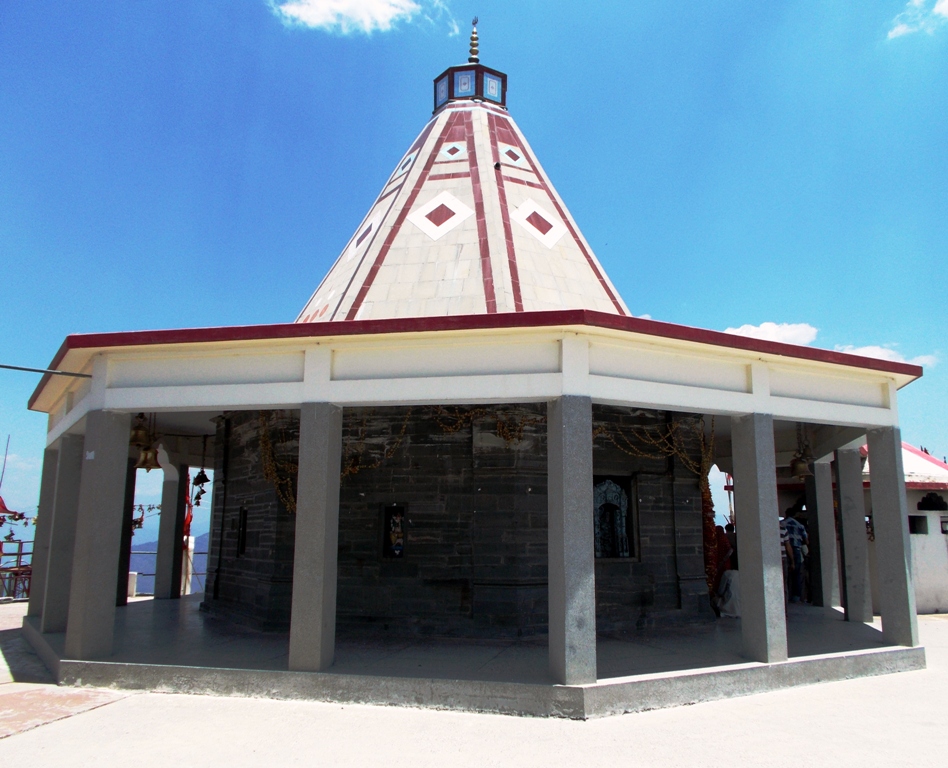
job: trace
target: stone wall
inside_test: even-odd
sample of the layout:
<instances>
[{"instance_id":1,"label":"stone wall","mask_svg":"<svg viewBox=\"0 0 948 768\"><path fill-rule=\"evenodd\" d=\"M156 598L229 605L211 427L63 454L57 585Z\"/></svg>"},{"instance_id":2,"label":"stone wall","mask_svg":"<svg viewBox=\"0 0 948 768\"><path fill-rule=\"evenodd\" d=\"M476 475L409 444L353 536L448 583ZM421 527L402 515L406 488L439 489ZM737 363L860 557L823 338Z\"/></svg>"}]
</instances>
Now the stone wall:
<instances>
[{"instance_id":1,"label":"stone wall","mask_svg":"<svg viewBox=\"0 0 948 768\"><path fill-rule=\"evenodd\" d=\"M547 621L547 517L545 404L463 407L347 408L344 413L339 539L338 622L341 631L370 627L381 632L462 637L513 637L545 633ZM675 459L637 455L656 452L647 445L636 447L608 435L634 437L634 430L665 425L667 418L665 413L594 405L594 474L630 478L636 508L633 558L596 561L598 630L618 630L676 618L694 619L708 613L701 547L700 497L696 477ZM229 413L227 489L215 493L206 606L266 628L282 629L288 625L293 557L293 519L262 474L258 412ZM269 415L269 433L275 461L294 462L298 448L298 414L287 411ZM403 556L383 557L384 509L388 504L405 507ZM246 552L237 556L240 508L247 510ZM215 470L223 474L224 426L218 432ZM223 518L223 555L219 577L216 573L221 514ZM687 450L698 452L693 440Z\"/></svg>"},{"instance_id":2,"label":"stone wall","mask_svg":"<svg viewBox=\"0 0 948 768\"><path fill-rule=\"evenodd\" d=\"M275 461L295 463L298 455L299 411L264 412L252 411L226 414L217 429L214 454L215 488L210 528L204 607L263 629L282 630L289 626L292 583L295 518L279 500L275 487L264 478L260 439L262 424L266 423ZM241 539L241 522L245 522L243 543Z\"/></svg>"},{"instance_id":3,"label":"stone wall","mask_svg":"<svg viewBox=\"0 0 948 768\"><path fill-rule=\"evenodd\" d=\"M347 409L344 420L344 444L350 445L350 463L355 462L365 435L364 464L372 465L405 428L403 442L388 461L343 477L341 494L338 611L339 623L368 622L398 631L464 636L532 634L546 630L546 493L545 406L525 405L437 410L428 408ZM407 509L404 560L380 559L382 510L385 504L403 504ZM498 419L504 428L523 434L507 441L496 433Z\"/></svg>"},{"instance_id":4,"label":"stone wall","mask_svg":"<svg viewBox=\"0 0 948 768\"><path fill-rule=\"evenodd\" d=\"M637 556L629 559L598 559L596 564L597 627L600 632L636 628L674 621L691 621L711 616L704 573L700 492L696 475L684 467L679 459L661 456L661 451L637 438L666 428L671 419L689 418L657 411L593 405L594 430L600 433L594 441L594 475L631 475L633 495L636 501ZM699 453L698 436L684 429L682 444L689 456L697 460Z\"/></svg>"}]
</instances>

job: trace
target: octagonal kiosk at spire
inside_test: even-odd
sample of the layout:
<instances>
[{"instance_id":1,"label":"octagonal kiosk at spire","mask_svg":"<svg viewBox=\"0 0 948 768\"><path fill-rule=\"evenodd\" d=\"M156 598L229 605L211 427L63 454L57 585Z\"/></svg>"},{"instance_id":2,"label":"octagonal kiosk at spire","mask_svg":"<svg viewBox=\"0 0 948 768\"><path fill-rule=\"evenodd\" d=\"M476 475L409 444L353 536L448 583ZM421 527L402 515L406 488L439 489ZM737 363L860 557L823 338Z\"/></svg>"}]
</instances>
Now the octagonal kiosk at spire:
<instances>
[{"instance_id":1,"label":"octagonal kiosk at spire","mask_svg":"<svg viewBox=\"0 0 948 768\"><path fill-rule=\"evenodd\" d=\"M471 63L448 68L434 80L434 114L400 160L338 258L296 320L306 322L505 313L571 309L588 309L628 316L627 309L506 107L507 75L479 64L473 54Z\"/></svg>"}]
</instances>

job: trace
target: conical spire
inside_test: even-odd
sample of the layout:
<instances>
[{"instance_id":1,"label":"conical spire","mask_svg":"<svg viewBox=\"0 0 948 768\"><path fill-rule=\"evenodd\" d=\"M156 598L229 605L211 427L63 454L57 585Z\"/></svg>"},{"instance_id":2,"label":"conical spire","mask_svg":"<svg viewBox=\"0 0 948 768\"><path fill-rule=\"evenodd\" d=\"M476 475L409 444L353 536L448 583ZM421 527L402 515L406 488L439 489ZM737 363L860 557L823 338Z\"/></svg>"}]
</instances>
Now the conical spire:
<instances>
[{"instance_id":1,"label":"conical spire","mask_svg":"<svg viewBox=\"0 0 948 768\"><path fill-rule=\"evenodd\" d=\"M589 309L621 315L630 314L506 108L506 74L479 64L475 17L469 64L449 68L434 80L435 113L398 164L344 250L298 317L297 322L448 316L572 309Z\"/></svg>"}]
</instances>

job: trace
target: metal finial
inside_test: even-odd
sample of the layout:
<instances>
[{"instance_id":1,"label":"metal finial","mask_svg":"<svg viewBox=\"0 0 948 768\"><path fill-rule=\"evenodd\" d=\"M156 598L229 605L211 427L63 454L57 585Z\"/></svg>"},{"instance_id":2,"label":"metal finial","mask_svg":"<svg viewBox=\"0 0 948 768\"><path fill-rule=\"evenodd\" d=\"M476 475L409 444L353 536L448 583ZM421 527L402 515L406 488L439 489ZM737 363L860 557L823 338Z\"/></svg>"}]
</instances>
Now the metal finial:
<instances>
[{"instance_id":1,"label":"metal finial","mask_svg":"<svg viewBox=\"0 0 948 768\"><path fill-rule=\"evenodd\" d=\"M471 63L478 63L479 61L478 37L477 30L478 17L475 16L472 21L472 31L470 41L470 56L468 60Z\"/></svg>"}]
</instances>

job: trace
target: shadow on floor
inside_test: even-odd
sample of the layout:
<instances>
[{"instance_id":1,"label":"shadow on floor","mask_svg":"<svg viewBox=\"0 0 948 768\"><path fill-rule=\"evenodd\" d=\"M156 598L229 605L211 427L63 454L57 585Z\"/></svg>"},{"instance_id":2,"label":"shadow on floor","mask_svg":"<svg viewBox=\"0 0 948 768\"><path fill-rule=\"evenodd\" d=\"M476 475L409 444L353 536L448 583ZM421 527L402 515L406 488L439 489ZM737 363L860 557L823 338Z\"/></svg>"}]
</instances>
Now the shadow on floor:
<instances>
[{"instance_id":1,"label":"shadow on floor","mask_svg":"<svg viewBox=\"0 0 948 768\"><path fill-rule=\"evenodd\" d=\"M271 670L288 669L288 634L284 632L260 632L199 611L200 594L178 600L134 602L116 612L115 652L103 661L145 664ZM546 637L513 641L395 638L371 631L340 631L336 645L336 660L330 672L359 675L549 684ZM722 619L709 624L599 636L597 646L599 680L748 663L741 653L741 620ZM803 605L791 605L788 618L788 639L790 658L884 648L881 631L875 626L845 622L841 613ZM63 635L46 635L47 640L61 655Z\"/></svg>"},{"instance_id":2,"label":"shadow on floor","mask_svg":"<svg viewBox=\"0 0 948 768\"><path fill-rule=\"evenodd\" d=\"M20 629L0 630L0 684L8 682L54 684L53 678L37 655L23 637Z\"/></svg>"}]
</instances>

